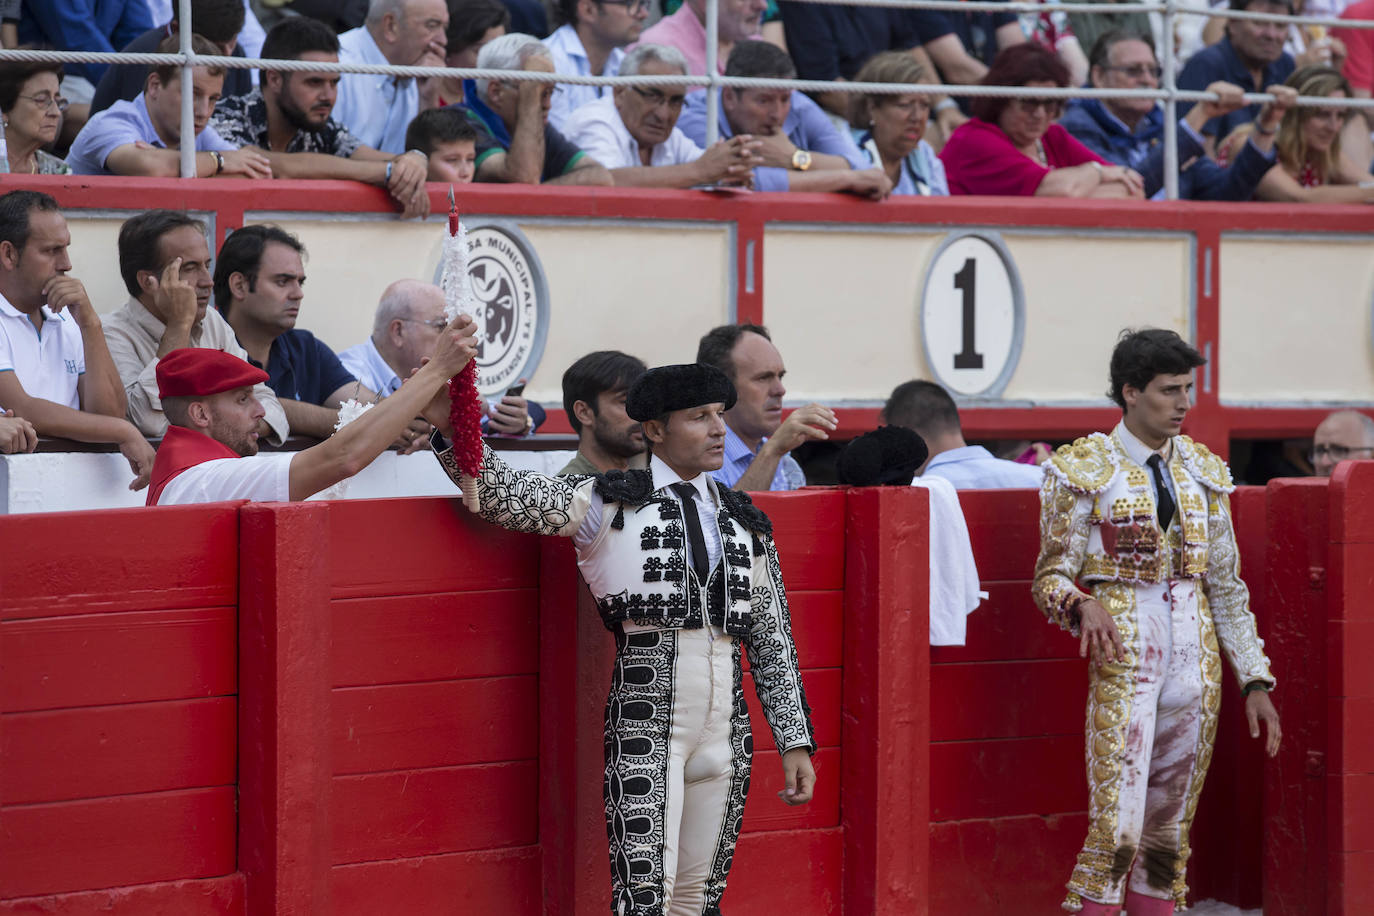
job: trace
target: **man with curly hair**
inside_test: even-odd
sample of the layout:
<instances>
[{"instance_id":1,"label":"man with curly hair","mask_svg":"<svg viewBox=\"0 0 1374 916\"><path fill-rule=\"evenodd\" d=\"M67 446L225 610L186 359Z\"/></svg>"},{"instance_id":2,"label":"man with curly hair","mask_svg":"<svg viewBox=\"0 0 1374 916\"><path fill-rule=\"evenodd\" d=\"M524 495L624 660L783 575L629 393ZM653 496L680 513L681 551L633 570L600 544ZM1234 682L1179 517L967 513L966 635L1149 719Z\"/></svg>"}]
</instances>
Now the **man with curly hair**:
<instances>
[{"instance_id":1,"label":"man with curly hair","mask_svg":"<svg viewBox=\"0 0 1374 916\"><path fill-rule=\"evenodd\" d=\"M434 399L425 415L437 427L431 442L444 469L463 488L465 504L487 520L516 531L572 537L580 568L618 649L606 713L605 799L612 874L612 914L626 916L717 916L743 818L753 746L742 684L741 656L747 652L755 688L783 763L786 789L779 794L788 805L802 805L812 798L815 776L810 757L816 748L770 522L744 494L722 487L710 475L724 461L725 412L737 398L726 374L709 365L678 365L650 369L630 386L624 410L641 425L651 452L649 467L589 476L554 477L512 470L485 447L480 479L465 478L454 457L446 396Z\"/></svg>"},{"instance_id":2,"label":"man with curly hair","mask_svg":"<svg viewBox=\"0 0 1374 916\"><path fill-rule=\"evenodd\" d=\"M1111 357L1109 394L1125 414L1110 436L1098 433L1061 448L1050 459L1041 492L1041 549L1032 587L1034 600L1050 619L1080 638L1080 656L1091 656L1086 725L1086 760L1090 795L1088 835L1068 885L1064 909L1094 916L1120 916L1123 898L1130 916L1165 916L1186 903L1185 865L1190 852L1188 833L1213 749L1221 691L1221 653L1225 655L1243 691L1251 736L1258 738L1264 721L1269 756L1276 755L1281 737L1278 716L1269 695L1275 684L1240 573L1228 495L1234 488L1224 461L1179 431L1191 405L1192 371L1206 360L1172 330L1124 331Z\"/></svg>"}]
</instances>

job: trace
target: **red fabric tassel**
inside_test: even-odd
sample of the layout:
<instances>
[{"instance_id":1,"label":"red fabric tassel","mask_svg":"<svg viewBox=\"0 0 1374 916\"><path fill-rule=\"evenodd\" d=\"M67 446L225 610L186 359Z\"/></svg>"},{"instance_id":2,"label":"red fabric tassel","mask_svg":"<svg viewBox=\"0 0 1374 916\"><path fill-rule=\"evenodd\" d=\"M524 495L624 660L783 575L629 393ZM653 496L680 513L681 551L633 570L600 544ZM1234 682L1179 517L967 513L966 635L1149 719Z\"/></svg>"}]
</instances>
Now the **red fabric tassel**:
<instances>
[{"instance_id":1,"label":"red fabric tassel","mask_svg":"<svg viewBox=\"0 0 1374 916\"><path fill-rule=\"evenodd\" d=\"M450 418L454 433L452 443L455 459L459 468L465 475L475 478L480 476L483 456L482 447L481 420L484 413L481 400L476 388L476 361L472 360L448 383L451 403Z\"/></svg>"}]
</instances>

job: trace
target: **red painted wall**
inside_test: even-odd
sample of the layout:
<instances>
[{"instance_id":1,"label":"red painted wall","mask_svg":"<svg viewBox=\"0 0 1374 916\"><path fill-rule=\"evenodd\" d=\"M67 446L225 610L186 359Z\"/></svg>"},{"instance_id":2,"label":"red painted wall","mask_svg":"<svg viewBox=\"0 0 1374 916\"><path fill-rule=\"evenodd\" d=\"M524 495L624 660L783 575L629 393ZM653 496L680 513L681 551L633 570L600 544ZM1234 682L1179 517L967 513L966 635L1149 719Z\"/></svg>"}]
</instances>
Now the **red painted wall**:
<instances>
[{"instance_id":1,"label":"red painted wall","mask_svg":"<svg viewBox=\"0 0 1374 916\"><path fill-rule=\"evenodd\" d=\"M569 543L499 532L443 499L176 508L0 517L0 913L406 913L587 914L604 912L607 883L600 791L601 721L612 644L578 581ZM925 490L903 488L762 495L758 501L774 519L819 743L817 800L798 810L777 801L781 769L755 705L756 773L727 906L744 913L863 914L1054 912L1085 826L1081 739L1084 669L1074 641L1044 621L1027 596L1037 542L1033 491L965 493L962 498L989 601L970 617L968 646L927 648ZM1354 914L1369 896L1371 745L1366 738L1373 625L1361 617L1374 584L1371 464L1343 469L1332 483L1284 481L1235 495L1236 517L1256 609L1282 686L1277 696L1288 736L1278 764L1267 764L1244 731L1234 687L1228 687L1213 768L1198 817L1191 874L1194 893L1285 913Z\"/></svg>"}]
</instances>

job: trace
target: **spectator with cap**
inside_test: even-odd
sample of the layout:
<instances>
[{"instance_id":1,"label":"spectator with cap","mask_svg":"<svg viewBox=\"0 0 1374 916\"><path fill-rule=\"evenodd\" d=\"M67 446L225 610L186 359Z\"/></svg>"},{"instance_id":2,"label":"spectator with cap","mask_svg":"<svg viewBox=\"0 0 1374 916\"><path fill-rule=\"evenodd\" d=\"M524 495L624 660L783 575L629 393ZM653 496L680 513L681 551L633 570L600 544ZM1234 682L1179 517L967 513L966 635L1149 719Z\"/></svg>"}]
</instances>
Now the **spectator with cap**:
<instances>
[{"instance_id":1,"label":"spectator with cap","mask_svg":"<svg viewBox=\"0 0 1374 916\"><path fill-rule=\"evenodd\" d=\"M695 362L719 369L732 382L738 400L725 413L726 428L723 466L713 474L721 484L740 491L791 490L805 486L805 474L791 452L807 440L826 440L838 425L834 411L814 402L792 411L784 421L781 402L787 391L782 382L787 369L766 327L750 324L719 326L701 337Z\"/></svg>"},{"instance_id":2,"label":"spectator with cap","mask_svg":"<svg viewBox=\"0 0 1374 916\"><path fill-rule=\"evenodd\" d=\"M1262 178L1256 196L1262 200L1311 203L1374 202L1374 177L1366 166L1355 165L1341 150L1342 130L1349 115L1348 108L1300 106L1288 110L1278 128L1277 141L1278 161ZM1287 83L1300 96L1320 98L1349 99L1353 96L1351 86L1335 68L1313 65L1295 71Z\"/></svg>"},{"instance_id":3,"label":"spectator with cap","mask_svg":"<svg viewBox=\"0 0 1374 916\"><path fill-rule=\"evenodd\" d=\"M690 75L706 75L706 0L684 0L680 8L643 31L641 38L643 42L672 46L683 53ZM763 16L767 8L767 0L719 0L717 18L717 65L720 70L725 71L726 62L737 44L746 40L759 38Z\"/></svg>"},{"instance_id":4,"label":"spectator with cap","mask_svg":"<svg viewBox=\"0 0 1374 916\"><path fill-rule=\"evenodd\" d=\"M1257 122L1259 128L1226 167L1206 156L1202 128L1211 119L1222 116L1245 105L1240 87L1219 81L1206 88L1220 99L1197 104L1180 120L1177 135L1180 198L1204 200L1248 200L1274 161L1274 134L1285 111L1295 102L1296 92L1288 87L1268 87L1277 100L1264 106ZM1163 109L1155 99L1071 99L1060 123L1078 141L1105 160L1141 172L1145 197L1155 197L1164 187ZM1156 89L1161 73L1149 37L1118 31L1105 33L1092 50L1090 78L1094 88L1123 89Z\"/></svg>"},{"instance_id":5,"label":"spectator with cap","mask_svg":"<svg viewBox=\"0 0 1374 916\"><path fill-rule=\"evenodd\" d=\"M332 117L341 78L340 73L262 70L258 88L242 96L221 98L211 119L211 127L231 145L262 149L277 178L332 179L353 180L386 187L405 217L423 217L429 213L429 199L425 187L427 160L422 150L390 155L368 146ZM329 27L309 17L287 17L272 27L263 44L262 57L270 59L332 63L339 61L339 39Z\"/></svg>"},{"instance_id":6,"label":"spectator with cap","mask_svg":"<svg viewBox=\"0 0 1374 916\"><path fill-rule=\"evenodd\" d=\"M547 121L555 84L546 82L487 79L476 81L476 93L463 108L480 128L477 146L477 181L593 185L609 185L614 183L604 166L576 146ZM488 42L479 54L478 67L482 69L552 73L554 66L549 48L528 34L512 33Z\"/></svg>"},{"instance_id":7,"label":"spectator with cap","mask_svg":"<svg viewBox=\"0 0 1374 916\"><path fill-rule=\"evenodd\" d=\"M739 89L727 87L719 91L718 134L725 139L745 134L760 142L757 151L764 163L754 168L753 185L759 191L845 191L879 199L891 192L892 183L881 170L872 166L847 133L838 130L816 103L802 93L787 89ZM796 70L786 52L763 40L740 41L730 54L726 76L788 80L796 78ZM702 91L691 93L677 126L699 146L706 141L706 94Z\"/></svg>"},{"instance_id":8,"label":"spectator with cap","mask_svg":"<svg viewBox=\"0 0 1374 916\"><path fill-rule=\"evenodd\" d=\"M1337 464L1344 460L1374 458L1374 420L1366 413L1349 409L1343 409L1328 414L1314 430L1311 457L1313 466L1318 476L1329 477Z\"/></svg>"},{"instance_id":9,"label":"spectator with cap","mask_svg":"<svg viewBox=\"0 0 1374 916\"><path fill-rule=\"evenodd\" d=\"M909 428L919 434L929 448L929 455L920 472L923 476L941 477L960 489L1039 487L1043 474L1038 467L997 458L981 446L970 446L964 441L958 409L953 399L943 387L930 381L912 380L897 386L882 409L881 422Z\"/></svg>"},{"instance_id":10,"label":"spectator with cap","mask_svg":"<svg viewBox=\"0 0 1374 916\"><path fill-rule=\"evenodd\" d=\"M242 0L191 0L191 20L195 32L212 44L216 55L244 57L243 51L238 45L238 36L245 22L246 13ZM116 64L108 67L97 86L89 109L92 115L109 108L117 100L133 100L144 88L150 67L139 64ZM164 40L179 34L179 2L171 4L171 19L164 25L150 29L122 48L121 53L155 53ZM251 70L244 68L226 69L222 93L225 98L249 94L253 87Z\"/></svg>"},{"instance_id":11,"label":"spectator with cap","mask_svg":"<svg viewBox=\"0 0 1374 916\"><path fill-rule=\"evenodd\" d=\"M160 399L171 422L157 455L147 505L176 505L242 499L257 501L301 501L360 472L390 445L476 353L475 326L467 316L461 316L445 328L427 362L396 394L354 419L322 443L301 451L258 455L259 430L264 410L254 391L266 379L266 373L223 351L200 348L180 348L158 362L156 373Z\"/></svg>"},{"instance_id":12,"label":"spectator with cap","mask_svg":"<svg viewBox=\"0 0 1374 916\"><path fill-rule=\"evenodd\" d=\"M154 451L125 416L127 401L103 331L103 326L81 281L69 275L73 265L68 255L71 235L55 199L38 191L17 190L0 197L0 405L4 405L0 430L9 434L5 446L18 446L15 450L32 450L35 434L91 442L116 444L135 475L131 490L147 486Z\"/></svg>"},{"instance_id":13,"label":"spectator with cap","mask_svg":"<svg viewBox=\"0 0 1374 916\"><path fill-rule=\"evenodd\" d=\"M450 20L445 0L371 0L364 25L340 35L340 60L345 63L408 66L443 66L445 61L446 31ZM367 146L393 154L402 153L406 128L420 110L420 92L415 78L388 75L352 73L344 74L340 83L334 117Z\"/></svg>"},{"instance_id":14,"label":"spectator with cap","mask_svg":"<svg viewBox=\"0 0 1374 916\"><path fill-rule=\"evenodd\" d=\"M626 47L638 39L649 14L649 0L558 0L558 8L565 22L542 42L550 49L556 73L570 75L616 76L620 74ZM597 99L609 97L608 87L559 83L555 88L548 120L555 128L565 131L566 122L573 111Z\"/></svg>"},{"instance_id":15,"label":"spectator with cap","mask_svg":"<svg viewBox=\"0 0 1374 916\"><path fill-rule=\"evenodd\" d=\"M631 385L647 370L646 364L637 358L619 351L596 351L579 359L566 370L562 378L563 404L568 421L579 441L575 456L558 472L558 476L602 473L610 470L648 467L648 458L643 432L639 422L629 417L626 411L626 398Z\"/></svg>"},{"instance_id":16,"label":"spectator with cap","mask_svg":"<svg viewBox=\"0 0 1374 916\"><path fill-rule=\"evenodd\" d=\"M152 68L142 93L131 101L121 100L88 120L69 150L68 163L76 174L179 177L181 137L182 67L169 64ZM208 123L221 94L225 70L217 66L192 67L195 177L238 176L253 178L271 178L270 164L261 151L251 147L239 149L221 137ZM197 34L192 39L192 50L197 54L215 55L216 49ZM178 38L170 37L159 48L159 53L178 53Z\"/></svg>"},{"instance_id":17,"label":"spectator with cap","mask_svg":"<svg viewBox=\"0 0 1374 916\"><path fill-rule=\"evenodd\" d=\"M709 184L748 185L754 166L762 161L756 152L761 142L745 134L718 141L706 152L675 126L684 103L686 87L657 84L649 87L619 86L609 96L591 101L574 111L563 127L569 140L608 168L617 186L680 188ZM662 75L685 74L686 64L680 52L672 47L642 43L624 57L621 75Z\"/></svg>"},{"instance_id":18,"label":"spectator with cap","mask_svg":"<svg viewBox=\"0 0 1374 916\"><path fill-rule=\"evenodd\" d=\"M203 223L184 212L161 209L148 211L126 220L119 231L118 246L120 272L131 299L104 320L110 349L127 396L129 419L146 435L159 438L168 426L158 394L156 368L159 360L174 350L186 347L221 349L242 360L247 356L219 311L209 308L213 290L212 261ZM280 446L289 433L284 411L270 388L260 384L254 392L265 411L258 429L260 437Z\"/></svg>"},{"instance_id":19,"label":"spectator with cap","mask_svg":"<svg viewBox=\"0 0 1374 916\"><path fill-rule=\"evenodd\" d=\"M973 100L973 118L956 130L940 153L952 193L1018 196L1085 197L1142 197L1142 177L1134 170L1109 163L1074 139L1061 125L1054 123L1064 107L1060 99L1022 97L1012 98L984 96ZM998 55L983 83L992 86L1067 88L1069 76L1062 63L1050 52L1034 42L1010 47Z\"/></svg>"}]
</instances>

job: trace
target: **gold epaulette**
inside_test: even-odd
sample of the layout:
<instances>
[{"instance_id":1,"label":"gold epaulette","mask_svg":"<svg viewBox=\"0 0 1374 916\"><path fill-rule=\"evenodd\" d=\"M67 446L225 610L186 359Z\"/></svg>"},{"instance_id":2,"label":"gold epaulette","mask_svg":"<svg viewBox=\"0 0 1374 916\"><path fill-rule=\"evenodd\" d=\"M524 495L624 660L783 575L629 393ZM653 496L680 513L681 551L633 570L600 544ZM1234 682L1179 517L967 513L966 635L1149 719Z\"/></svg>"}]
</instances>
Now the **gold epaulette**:
<instances>
[{"instance_id":1,"label":"gold epaulette","mask_svg":"<svg viewBox=\"0 0 1374 916\"><path fill-rule=\"evenodd\" d=\"M1222 493L1232 493L1235 488L1232 476L1226 463L1206 446L1186 436L1178 435L1174 441L1179 450L1181 458L1193 477L1210 490Z\"/></svg>"},{"instance_id":2,"label":"gold epaulette","mask_svg":"<svg viewBox=\"0 0 1374 916\"><path fill-rule=\"evenodd\" d=\"M1095 433L1087 437L1080 438L1071 444L1059 447L1049 459L1048 466L1057 479L1070 489L1084 495L1095 494L1105 489L1117 473L1118 463L1116 452L1107 436L1100 433Z\"/></svg>"}]
</instances>

